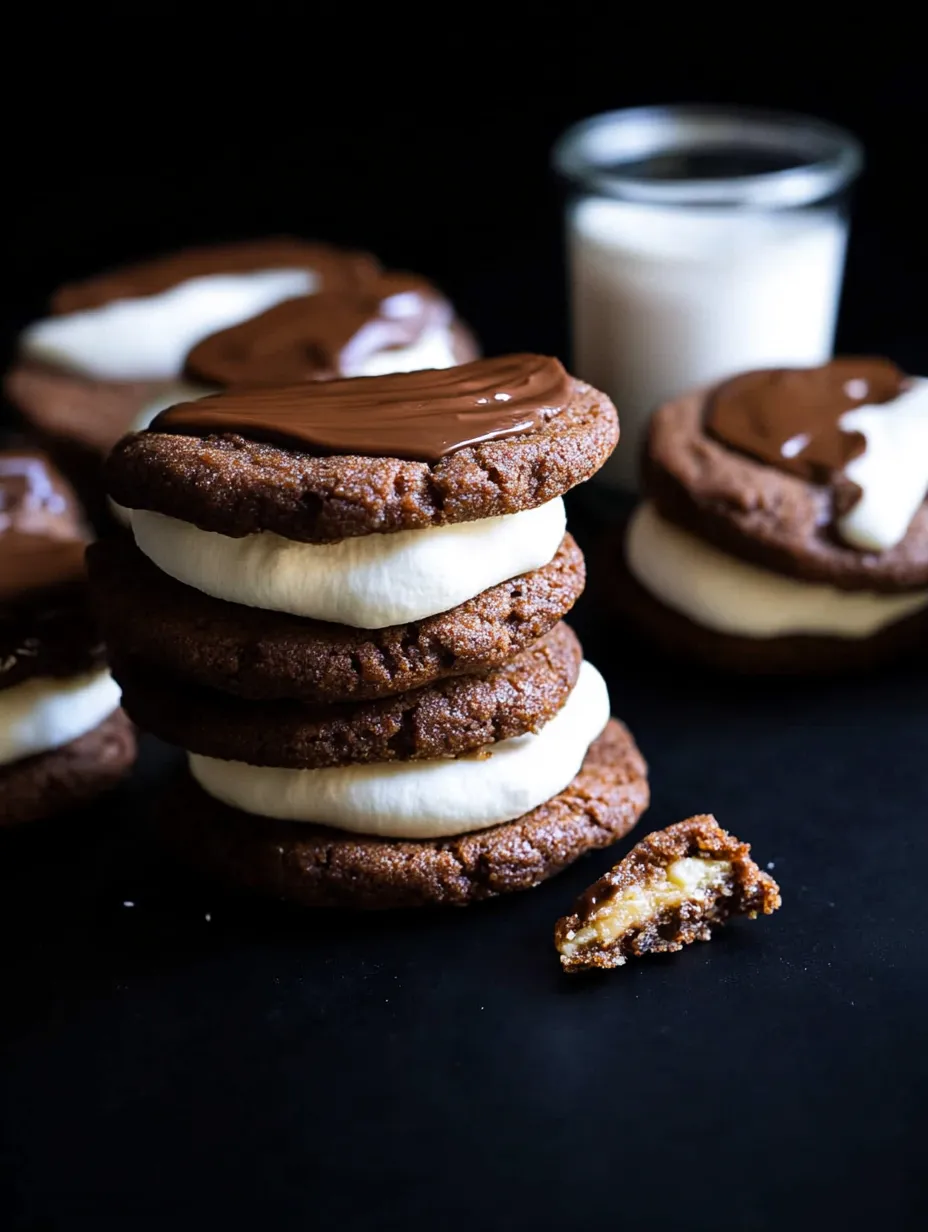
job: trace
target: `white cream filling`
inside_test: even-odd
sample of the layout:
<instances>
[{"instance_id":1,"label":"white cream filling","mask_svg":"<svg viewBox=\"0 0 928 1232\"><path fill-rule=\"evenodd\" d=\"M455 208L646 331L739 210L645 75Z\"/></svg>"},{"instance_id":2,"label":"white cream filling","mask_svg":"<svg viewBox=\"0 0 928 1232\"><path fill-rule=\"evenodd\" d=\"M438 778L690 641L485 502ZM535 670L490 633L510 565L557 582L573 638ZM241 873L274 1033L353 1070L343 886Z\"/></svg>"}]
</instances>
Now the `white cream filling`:
<instances>
[{"instance_id":1,"label":"white cream filling","mask_svg":"<svg viewBox=\"0 0 928 1232\"><path fill-rule=\"evenodd\" d=\"M457 360L453 352L451 331L446 325L426 331L416 342L408 346L381 350L369 355L356 365L345 363L343 376L348 377L375 376L428 369L442 369L456 366Z\"/></svg>"},{"instance_id":2,"label":"white cream filling","mask_svg":"<svg viewBox=\"0 0 928 1232\"><path fill-rule=\"evenodd\" d=\"M188 754L190 772L207 793L235 808L268 818L321 824L371 836L417 839L437 839L480 830L520 817L564 790L578 773L589 748L609 721L609 699L604 679L590 663L583 663L575 686L562 709L538 732L506 740L465 758L419 762L380 763L305 770L264 767Z\"/></svg>"},{"instance_id":3,"label":"white cream filling","mask_svg":"<svg viewBox=\"0 0 928 1232\"><path fill-rule=\"evenodd\" d=\"M287 299L314 293L320 283L317 275L306 269L271 269L238 274L216 274L189 279L159 294L117 300L95 308L40 320L26 329L21 338L21 352L25 357L59 366L94 379L119 381L175 379L181 371L188 351L207 336L252 318Z\"/></svg>"},{"instance_id":4,"label":"white cream filling","mask_svg":"<svg viewBox=\"0 0 928 1232\"><path fill-rule=\"evenodd\" d=\"M191 524L149 511L131 510L131 523L137 545L160 569L181 582L214 597L242 605L368 629L388 627L444 612L470 599L490 587L550 563L563 539L567 519L561 497L532 510L482 520L390 534L371 534L322 545L297 542L267 531L236 538L201 530Z\"/></svg>"},{"instance_id":5,"label":"white cream filling","mask_svg":"<svg viewBox=\"0 0 928 1232\"><path fill-rule=\"evenodd\" d=\"M879 552L891 549L904 538L912 520L924 501L928 490L928 379L918 379L911 388L889 404L861 406L842 415L840 425L845 431L862 433L867 441L864 453L846 466L845 474L863 490L861 497L848 513L838 520L838 530L844 540L862 550Z\"/></svg>"},{"instance_id":6,"label":"white cream filling","mask_svg":"<svg viewBox=\"0 0 928 1232\"><path fill-rule=\"evenodd\" d=\"M69 678L36 677L0 691L0 766L63 746L87 733L104 721L120 705L120 688L105 669Z\"/></svg>"},{"instance_id":7,"label":"white cream filling","mask_svg":"<svg viewBox=\"0 0 928 1232\"><path fill-rule=\"evenodd\" d=\"M845 591L823 584L815 584L781 575L735 558L661 518L650 503L642 503L632 516L626 539L626 559L631 572L648 591L665 604L700 625L722 633L759 638L798 634L818 634L852 639L871 636L884 627L928 606L928 591L902 594L883 594L867 591Z\"/></svg>"}]
</instances>

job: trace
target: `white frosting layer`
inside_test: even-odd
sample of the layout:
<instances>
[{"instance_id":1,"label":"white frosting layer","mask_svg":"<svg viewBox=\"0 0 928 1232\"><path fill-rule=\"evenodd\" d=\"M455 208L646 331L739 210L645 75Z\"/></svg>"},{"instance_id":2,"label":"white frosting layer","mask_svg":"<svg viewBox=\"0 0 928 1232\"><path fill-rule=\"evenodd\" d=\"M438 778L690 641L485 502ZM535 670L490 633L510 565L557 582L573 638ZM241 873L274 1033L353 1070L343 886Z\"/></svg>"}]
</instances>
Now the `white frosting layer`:
<instances>
[{"instance_id":1,"label":"white frosting layer","mask_svg":"<svg viewBox=\"0 0 928 1232\"><path fill-rule=\"evenodd\" d=\"M105 669L70 678L37 677L0 691L0 766L63 746L95 728L120 705L120 689Z\"/></svg>"},{"instance_id":2,"label":"white frosting layer","mask_svg":"<svg viewBox=\"0 0 928 1232\"><path fill-rule=\"evenodd\" d=\"M862 406L843 414L840 423L845 432L859 431L866 439L866 450L846 467L845 474L862 489L862 497L838 523L839 534L851 545L869 551L886 551L902 541L913 518L924 501L928 487L928 380L920 379L906 392L889 404Z\"/></svg>"},{"instance_id":3,"label":"white frosting layer","mask_svg":"<svg viewBox=\"0 0 928 1232\"><path fill-rule=\"evenodd\" d=\"M427 369L443 369L458 364L452 349L452 332L446 325L426 331L415 343L408 346L382 350L368 356L356 365L345 364L344 377L374 376Z\"/></svg>"},{"instance_id":4,"label":"white frosting layer","mask_svg":"<svg viewBox=\"0 0 928 1232\"><path fill-rule=\"evenodd\" d=\"M843 591L827 585L811 583L781 575L737 559L662 519L650 503L644 503L633 513L626 539L627 564L638 581L664 604L703 626L727 634L763 638L795 634L817 634L854 639L870 636L886 626L928 606L928 591L904 594L882 594L866 591Z\"/></svg>"},{"instance_id":5,"label":"white frosting layer","mask_svg":"<svg viewBox=\"0 0 928 1232\"><path fill-rule=\"evenodd\" d=\"M216 274L189 279L159 294L118 300L93 309L47 318L26 328L20 342L24 356L60 366L92 378L117 381L174 379L181 372L187 353L205 337L254 317L286 299L313 293L318 285L318 277L307 269L271 269L238 274Z\"/></svg>"},{"instance_id":6,"label":"white frosting layer","mask_svg":"<svg viewBox=\"0 0 928 1232\"><path fill-rule=\"evenodd\" d=\"M499 583L541 567L553 559L564 535L566 518L561 497L535 509L488 519L391 534L373 534L321 545L296 542L267 531L237 539L199 529L191 524L149 511L131 510L132 527L138 547L163 571L183 583L222 600L370 630L413 621L451 609Z\"/></svg>"},{"instance_id":7,"label":"white frosting layer","mask_svg":"<svg viewBox=\"0 0 928 1232\"><path fill-rule=\"evenodd\" d=\"M561 711L536 734L528 734L492 745L471 757L423 762L383 763L305 770L261 767L188 754L191 773L208 793L232 807L265 817L322 824L343 830L382 837L436 839L484 829L520 817L565 789L580 769L589 746L599 736L609 719L609 700L605 683L596 668L584 661L575 686Z\"/></svg>"}]
</instances>

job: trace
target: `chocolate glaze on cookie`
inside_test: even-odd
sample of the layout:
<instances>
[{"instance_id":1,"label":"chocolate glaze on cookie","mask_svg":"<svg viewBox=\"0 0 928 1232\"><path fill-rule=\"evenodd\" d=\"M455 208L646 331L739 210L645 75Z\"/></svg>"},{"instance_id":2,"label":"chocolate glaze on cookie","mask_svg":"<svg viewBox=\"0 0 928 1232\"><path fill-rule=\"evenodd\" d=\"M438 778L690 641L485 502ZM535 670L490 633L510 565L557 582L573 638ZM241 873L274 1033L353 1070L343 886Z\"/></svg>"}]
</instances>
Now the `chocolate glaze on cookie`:
<instances>
[{"instance_id":1,"label":"chocolate glaze on cookie","mask_svg":"<svg viewBox=\"0 0 928 1232\"><path fill-rule=\"evenodd\" d=\"M417 529L502 515L540 506L589 478L606 460L619 438L615 409L605 395L578 381L571 381L565 407L546 418L536 429L503 439L461 447L432 464L391 457L316 457L233 435L200 437L155 431L138 433L118 443L106 466L109 493L120 505L157 511L235 537L266 529L298 541L328 542L359 535ZM405 382L401 375L382 380Z\"/></svg>"},{"instance_id":2,"label":"chocolate glaze on cookie","mask_svg":"<svg viewBox=\"0 0 928 1232\"><path fill-rule=\"evenodd\" d=\"M283 385L332 378L356 372L368 357L386 350L408 347L416 343L428 330L453 329L453 308L425 279L401 273L383 273L360 287L329 291L290 299L240 324L211 335L193 348L186 360L185 373L191 380L226 388L242 385ZM461 362L476 357L475 348L460 356Z\"/></svg>"},{"instance_id":3,"label":"chocolate glaze on cookie","mask_svg":"<svg viewBox=\"0 0 928 1232\"><path fill-rule=\"evenodd\" d=\"M43 455L30 450L0 451L0 690L34 676L63 676L75 674L102 663L102 648L89 613L84 570L84 554L87 540L72 492Z\"/></svg>"},{"instance_id":4,"label":"chocolate glaze on cookie","mask_svg":"<svg viewBox=\"0 0 928 1232\"><path fill-rule=\"evenodd\" d=\"M590 749L578 775L564 791L517 820L450 840L400 840L369 838L309 824L272 821L235 810L210 797L190 779L186 779L172 802L158 811L165 841L184 859L225 885L308 906L378 909L435 905L461 905L532 887L561 871L585 852L614 843L632 828L649 803L647 767L629 732L613 719Z\"/></svg>"},{"instance_id":5,"label":"chocolate glaze on cookie","mask_svg":"<svg viewBox=\"0 0 928 1232\"><path fill-rule=\"evenodd\" d=\"M479 360L453 368L231 392L177 405L159 414L151 426L153 432L179 432L200 436L232 434L318 455L373 456L435 463L463 448L537 432L566 407L572 384L557 359L520 353L496 359Z\"/></svg>"},{"instance_id":6,"label":"chocolate glaze on cookie","mask_svg":"<svg viewBox=\"0 0 928 1232\"><path fill-rule=\"evenodd\" d=\"M895 364L883 358L840 358L818 368L762 370L747 372L721 384L709 397L706 409L706 426L709 434L732 448L814 483L827 483L865 450L866 442L862 433L842 430L840 420L845 413L860 406L888 403L900 395L908 380Z\"/></svg>"},{"instance_id":7,"label":"chocolate glaze on cookie","mask_svg":"<svg viewBox=\"0 0 928 1232\"><path fill-rule=\"evenodd\" d=\"M577 680L583 652L573 632L562 622L542 639L490 673L448 679L383 700L343 705L312 706L304 703L244 701L170 677L134 661L113 663L114 674L123 690L123 707L141 727L182 749L216 758L263 766L314 768L371 762L426 760L459 757L492 744L538 730L562 708Z\"/></svg>"},{"instance_id":8,"label":"chocolate glaze on cookie","mask_svg":"<svg viewBox=\"0 0 928 1232\"><path fill-rule=\"evenodd\" d=\"M923 504L912 520L904 538L895 547L883 552L859 551L840 540L833 531L836 494L834 485L815 484L778 466L768 465L720 442L707 432L705 418L710 392L698 390L661 406L652 419L644 462L643 489L663 517L735 556L790 577L829 584L841 589L894 593L928 587L928 503Z\"/></svg>"}]
</instances>

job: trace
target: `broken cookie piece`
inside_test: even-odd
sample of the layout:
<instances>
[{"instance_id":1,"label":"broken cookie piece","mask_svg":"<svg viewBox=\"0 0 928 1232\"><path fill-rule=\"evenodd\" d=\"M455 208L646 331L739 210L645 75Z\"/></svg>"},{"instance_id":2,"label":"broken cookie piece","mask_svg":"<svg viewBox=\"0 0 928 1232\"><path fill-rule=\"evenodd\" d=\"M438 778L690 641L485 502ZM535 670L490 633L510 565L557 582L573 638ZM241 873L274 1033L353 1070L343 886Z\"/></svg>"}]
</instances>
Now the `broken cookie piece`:
<instances>
[{"instance_id":1,"label":"broken cookie piece","mask_svg":"<svg viewBox=\"0 0 928 1232\"><path fill-rule=\"evenodd\" d=\"M623 965L629 956L680 950L687 943L711 938L711 925L722 924L732 915L770 914L782 904L778 885L750 859L750 847L722 829L712 815L698 815L647 836L578 899L573 914L560 919L555 926L555 942L563 968L569 972L593 968L611 968Z\"/></svg>"}]
</instances>

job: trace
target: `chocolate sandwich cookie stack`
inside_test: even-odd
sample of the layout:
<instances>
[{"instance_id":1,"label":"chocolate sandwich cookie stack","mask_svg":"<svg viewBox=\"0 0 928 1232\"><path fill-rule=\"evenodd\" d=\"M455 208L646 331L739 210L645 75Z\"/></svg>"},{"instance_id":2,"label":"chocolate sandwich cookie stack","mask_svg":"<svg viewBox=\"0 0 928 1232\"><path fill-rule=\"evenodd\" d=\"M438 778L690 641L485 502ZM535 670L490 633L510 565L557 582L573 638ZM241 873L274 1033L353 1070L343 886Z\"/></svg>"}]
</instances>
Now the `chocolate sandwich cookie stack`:
<instances>
[{"instance_id":1,"label":"chocolate sandwich cookie stack","mask_svg":"<svg viewBox=\"0 0 928 1232\"><path fill-rule=\"evenodd\" d=\"M91 620L84 566L86 539L73 493L41 454L30 450L0 450L0 826L38 820L94 795L116 783L134 760L135 742L131 725L119 707L119 690L106 668L101 640Z\"/></svg>"},{"instance_id":2,"label":"chocolate sandwich cookie stack","mask_svg":"<svg viewBox=\"0 0 928 1232\"><path fill-rule=\"evenodd\" d=\"M556 360L521 354L440 371L241 390L175 406L117 446L107 466L110 496L131 511L132 536L95 545L89 557L112 661L130 715L156 734L188 751L189 774L165 821L169 837L199 866L229 882L311 905L400 906L469 901L535 885L589 849L613 842L631 827L647 804L646 768L628 732L610 717L606 686L562 619L583 589L584 560L566 529L562 494L599 469L618 439L615 411L605 396L568 376Z\"/></svg>"},{"instance_id":3,"label":"chocolate sandwich cookie stack","mask_svg":"<svg viewBox=\"0 0 928 1232\"><path fill-rule=\"evenodd\" d=\"M907 377L887 359L841 358L819 368L754 371L740 375L711 390L689 394L660 408L652 421L642 480L646 499L631 519L625 545L628 574L623 587L624 602L646 631L670 648L722 668L761 673L836 671L869 666L925 646L928 619L928 380Z\"/></svg>"},{"instance_id":4,"label":"chocolate sandwich cookie stack","mask_svg":"<svg viewBox=\"0 0 928 1232\"><path fill-rule=\"evenodd\" d=\"M445 298L423 278L384 271L374 256L294 239L282 238L185 251L60 288L50 300L51 315L27 328L20 339L18 360L6 378L5 391L29 428L92 495L99 486L99 466L118 438L134 428L145 427L160 409L232 384L324 379L449 366L473 359L478 353L474 340Z\"/></svg>"}]
</instances>

